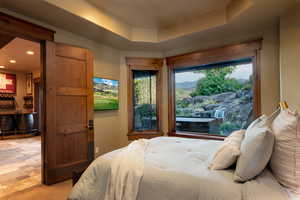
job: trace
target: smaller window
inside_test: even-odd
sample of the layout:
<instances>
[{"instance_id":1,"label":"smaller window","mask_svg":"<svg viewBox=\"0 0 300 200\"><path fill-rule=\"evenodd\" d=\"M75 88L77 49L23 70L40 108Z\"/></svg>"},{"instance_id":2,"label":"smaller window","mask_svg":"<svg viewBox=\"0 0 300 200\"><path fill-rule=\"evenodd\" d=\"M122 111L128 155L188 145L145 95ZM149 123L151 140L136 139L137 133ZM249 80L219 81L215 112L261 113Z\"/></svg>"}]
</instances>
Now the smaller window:
<instances>
[{"instance_id":1,"label":"smaller window","mask_svg":"<svg viewBox=\"0 0 300 200\"><path fill-rule=\"evenodd\" d=\"M134 118L133 122L134 130L138 131L142 131L157 130L157 116L156 103L157 105L156 98L156 90L157 86L156 83L157 71L137 70L133 70L133 106L134 112L133 116Z\"/></svg>"},{"instance_id":2,"label":"smaller window","mask_svg":"<svg viewBox=\"0 0 300 200\"><path fill-rule=\"evenodd\" d=\"M128 124L128 136L130 140L134 139L143 138L150 138L162 135L160 119L161 111L161 83L160 79L161 75L162 60L160 59L129 58L127 58L128 70L128 109L129 117Z\"/></svg>"}]
</instances>

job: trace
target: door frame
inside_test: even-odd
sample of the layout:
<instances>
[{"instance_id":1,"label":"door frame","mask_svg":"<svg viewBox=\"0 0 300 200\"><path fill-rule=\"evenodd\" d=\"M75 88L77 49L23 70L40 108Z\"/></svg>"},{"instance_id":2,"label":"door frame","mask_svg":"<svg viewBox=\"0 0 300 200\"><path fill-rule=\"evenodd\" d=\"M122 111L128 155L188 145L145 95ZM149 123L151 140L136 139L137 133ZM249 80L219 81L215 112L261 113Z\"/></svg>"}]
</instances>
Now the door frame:
<instances>
[{"instance_id":1,"label":"door frame","mask_svg":"<svg viewBox=\"0 0 300 200\"><path fill-rule=\"evenodd\" d=\"M54 37L55 31L49 29L15 17L4 13L0 11L0 33L3 34L15 37L19 37L28 40L34 41L40 43L41 58L41 69L40 80L41 90L44 91L40 95L41 109L40 111L41 117L40 116L41 122L41 153L42 161L41 159L42 173L42 183L46 185L45 178L45 157L47 154L45 146L46 142L45 132L46 124L46 112L45 114L46 98L45 100L46 92L45 86L46 74L45 72L46 68L46 41L54 41Z\"/></svg>"}]
</instances>

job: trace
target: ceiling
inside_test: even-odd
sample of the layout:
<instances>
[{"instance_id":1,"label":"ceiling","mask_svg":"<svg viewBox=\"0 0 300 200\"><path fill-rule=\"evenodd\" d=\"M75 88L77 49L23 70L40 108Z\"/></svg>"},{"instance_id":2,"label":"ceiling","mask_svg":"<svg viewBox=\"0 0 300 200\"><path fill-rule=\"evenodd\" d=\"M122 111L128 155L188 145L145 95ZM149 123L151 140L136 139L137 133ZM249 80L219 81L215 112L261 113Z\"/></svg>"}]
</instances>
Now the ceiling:
<instances>
[{"instance_id":1,"label":"ceiling","mask_svg":"<svg viewBox=\"0 0 300 200\"><path fill-rule=\"evenodd\" d=\"M106 45L122 50L153 51L167 52L191 45L199 44L198 47L205 43L218 41L219 46L225 37L237 38L235 40L254 39L262 37L263 31L272 26L279 24L279 16L297 3L298 0L183 0L76 0L76 4L71 0L32 0L28 1L20 0L1 0L0 5L8 14L12 11L30 17L34 23L44 22Z\"/></svg>"},{"instance_id":2,"label":"ceiling","mask_svg":"<svg viewBox=\"0 0 300 200\"><path fill-rule=\"evenodd\" d=\"M40 69L40 44L32 41L26 40L19 38L15 38L9 43L1 49L0 50L0 66L5 66L5 70L13 71L30 72L36 71ZM26 52L29 51L33 51L35 55L28 55ZM8 62L15 59L16 63L12 63Z\"/></svg>"},{"instance_id":3,"label":"ceiling","mask_svg":"<svg viewBox=\"0 0 300 200\"><path fill-rule=\"evenodd\" d=\"M146 28L169 27L176 24L178 20L190 20L198 17L210 12L224 8L229 4L231 0L165 0L99 0L86 0L96 6L98 9L103 10L108 13L122 20L132 26Z\"/></svg>"}]
</instances>

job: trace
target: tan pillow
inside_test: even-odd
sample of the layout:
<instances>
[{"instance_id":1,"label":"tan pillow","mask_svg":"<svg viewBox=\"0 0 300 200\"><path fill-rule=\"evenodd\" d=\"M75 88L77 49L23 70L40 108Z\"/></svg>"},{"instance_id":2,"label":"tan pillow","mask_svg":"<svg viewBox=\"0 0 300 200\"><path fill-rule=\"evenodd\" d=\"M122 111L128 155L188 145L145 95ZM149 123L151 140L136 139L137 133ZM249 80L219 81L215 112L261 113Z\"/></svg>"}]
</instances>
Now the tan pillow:
<instances>
[{"instance_id":1,"label":"tan pillow","mask_svg":"<svg viewBox=\"0 0 300 200\"><path fill-rule=\"evenodd\" d=\"M210 166L210 169L215 170L220 170L225 169L229 167L235 163L237 159L240 154L240 146L243 139L244 138L245 130L241 130L231 133L224 141L224 142L213 156L212 162Z\"/></svg>"},{"instance_id":2,"label":"tan pillow","mask_svg":"<svg viewBox=\"0 0 300 200\"><path fill-rule=\"evenodd\" d=\"M246 131L244 140L242 142L240 152L241 150L241 154L238 159L236 169L234 175L234 180L240 182L244 182L249 180L255 177L261 173L265 168L270 159L272 153L274 141L274 136L269 127L269 121L267 117L263 115L252 123L247 129Z\"/></svg>"},{"instance_id":3,"label":"tan pillow","mask_svg":"<svg viewBox=\"0 0 300 200\"><path fill-rule=\"evenodd\" d=\"M277 117L273 122L272 127L275 137L275 141L274 150L271 159L271 163L270 165L274 175L278 181L283 185L287 187L297 193L300 193L300 119L298 114L289 110L283 110Z\"/></svg>"}]
</instances>

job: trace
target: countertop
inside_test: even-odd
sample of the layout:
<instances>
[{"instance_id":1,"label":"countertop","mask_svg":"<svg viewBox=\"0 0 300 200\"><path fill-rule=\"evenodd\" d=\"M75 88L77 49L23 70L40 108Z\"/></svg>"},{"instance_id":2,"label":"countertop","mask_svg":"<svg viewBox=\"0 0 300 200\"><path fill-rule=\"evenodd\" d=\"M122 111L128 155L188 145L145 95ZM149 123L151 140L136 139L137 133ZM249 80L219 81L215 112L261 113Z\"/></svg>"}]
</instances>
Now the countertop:
<instances>
[{"instance_id":1,"label":"countertop","mask_svg":"<svg viewBox=\"0 0 300 200\"><path fill-rule=\"evenodd\" d=\"M27 111L23 112L11 111L0 111L0 115L23 115L32 114L36 114L36 112L25 112Z\"/></svg>"}]
</instances>

